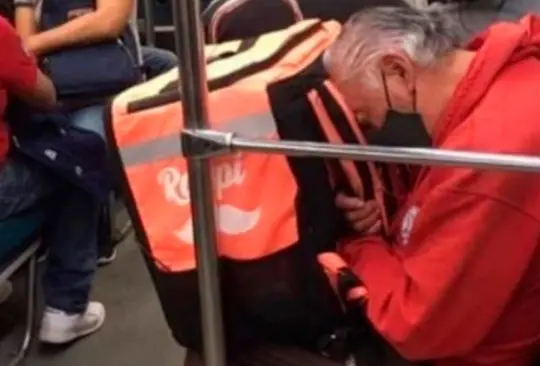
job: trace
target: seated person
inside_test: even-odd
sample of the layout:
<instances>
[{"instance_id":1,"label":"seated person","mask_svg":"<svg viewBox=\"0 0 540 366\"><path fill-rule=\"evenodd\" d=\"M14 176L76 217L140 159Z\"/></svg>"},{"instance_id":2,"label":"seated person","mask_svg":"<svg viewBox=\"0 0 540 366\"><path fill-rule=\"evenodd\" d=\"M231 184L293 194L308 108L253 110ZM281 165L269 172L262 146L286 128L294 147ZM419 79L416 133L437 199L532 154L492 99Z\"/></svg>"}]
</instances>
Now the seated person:
<instances>
[{"instance_id":1,"label":"seated person","mask_svg":"<svg viewBox=\"0 0 540 366\"><path fill-rule=\"evenodd\" d=\"M95 12L81 16L59 27L42 33L38 33L39 8L40 0L14 0L15 8L15 25L20 36L24 39L27 49L36 56L72 45L82 43L95 42L121 32L127 24L131 24L134 34L137 34L136 25L136 2L132 0L124 0L111 3L102 1L97 3L97 8ZM177 56L172 52L151 47L141 47L141 54L143 67L148 77L154 77L169 70L177 65ZM103 122L103 104L95 104L71 112L70 119L74 126L94 132L105 138ZM125 232L115 233L114 244L101 246L98 261L101 264L107 264L113 261L116 256L115 245L124 238Z\"/></svg>"},{"instance_id":2,"label":"seated person","mask_svg":"<svg viewBox=\"0 0 540 366\"><path fill-rule=\"evenodd\" d=\"M343 246L342 255L367 290L365 312L375 328L408 360L432 360L438 366L523 366L532 364L540 349L540 174L434 166L426 166L420 170L416 183L394 225L395 230L391 238L360 235ZM540 103L540 19L528 16L518 23L498 23L463 49L458 46L458 32L448 15L432 7L425 9L378 7L358 12L347 22L339 38L327 52L325 60L330 75L355 113L363 118L357 122L364 127L378 129L382 126L399 129L402 120L423 124L436 148L540 156ZM350 212L352 222L374 212L359 214L357 208L364 203L353 197L338 198L339 206Z\"/></svg>"},{"instance_id":3,"label":"seated person","mask_svg":"<svg viewBox=\"0 0 540 366\"><path fill-rule=\"evenodd\" d=\"M89 17L81 17L85 22L79 22L79 27L66 29L79 31L80 37L71 41L61 42L61 45L57 44L53 44L48 47L38 40L43 37L33 37L38 33L37 25L39 18L39 4L44 0L14 0L15 8L15 22L17 30L21 36L30 43L29 50L37 54L41 54L47 52L70 45L102 38L105 34L102 33L114 34L125 26L128 21L133 30L134 34L138 35L136 27L136 2L129 0L122 2L115 7L108 7L102 4L97 5L97 13ZM177 66L178 59L174 53L160 48L145 46L141 48L141 55L143 69L149 78L154 77L163 73ZM81 33L80 29L86 25L86 33ZM36 42L41 44L35 50ZM113 28L105 30L106 25ZM63 33L56 33L59 38ZM51 36L56 39L55 32ZM99 14L99 21L95 19Z\"/></svg>"},{"instance_id":4,"label":"seated person","mask_svg":"<svg viewBox=\"0 0 540 366\"><path fill-rule=\"evenodd\" d=\"M125 0L112 2L102 1L96 1L96 11L79 16L55 28L39 33L37 15L35 7L40 4L36 0L15 0L15 24L19 35L23 38L26 48L32 55L39 57L50 52L74 45L91 43L115 37L123 31L130 21L135 4L133 0ZM96 104L73 111L70 120L74 126L96 133L105 138L103 119L103 104Z\"/></svg>"},{"instance_id":5,"label":"seated person","mask_svg":"<svg viewBox=\"0 0 540 366\"><path fill-rule=\"evenodd\" d=\"M67 343L79 337L87 335L99 329L105 320L105 310L100 303L88 301L96 267L98 214L100 209L94 198L82 190L50 175L46 170L14 152L8 154L9 144L8 130L4 118L4 114L9 95L13 95L33 106L40 108L52 108L56 103L54 84L38 69L32 57L28 54L15 30L4 17L0 17L0 43L4 52L0 62L0 220L4 220L38 204L46 204L50 212L47 216L48 220L44 228L42 238L44 245L50 247L48 261L43 280L46 308L42 319L40 337L41 341L53 343Z\"/></svg>"}]
</instances>

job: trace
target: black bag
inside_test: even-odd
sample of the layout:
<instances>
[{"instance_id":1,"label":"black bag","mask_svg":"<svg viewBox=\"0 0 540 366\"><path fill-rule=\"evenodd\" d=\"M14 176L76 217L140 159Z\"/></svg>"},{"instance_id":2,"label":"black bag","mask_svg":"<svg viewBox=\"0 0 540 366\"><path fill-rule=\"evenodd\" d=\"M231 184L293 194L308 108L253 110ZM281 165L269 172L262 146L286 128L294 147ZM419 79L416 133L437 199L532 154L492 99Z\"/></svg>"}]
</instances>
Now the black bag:
<instances>
[{"instance_id":1,"label":"black bag","mask_svg":"<svg viewBox=\"0 0 540 366\"><path fill-rule=\"evenodd\" d=\"M333 19L343 23L353 14L363 8L373 6L395 6L406 5L402 0L214 0L203 13L203 20L205 24L207 43L215 43L238 39L251 38L269 32L287 27L304 18L318 18L322 20L328 20Z\"/></svg>"}]
</instances>

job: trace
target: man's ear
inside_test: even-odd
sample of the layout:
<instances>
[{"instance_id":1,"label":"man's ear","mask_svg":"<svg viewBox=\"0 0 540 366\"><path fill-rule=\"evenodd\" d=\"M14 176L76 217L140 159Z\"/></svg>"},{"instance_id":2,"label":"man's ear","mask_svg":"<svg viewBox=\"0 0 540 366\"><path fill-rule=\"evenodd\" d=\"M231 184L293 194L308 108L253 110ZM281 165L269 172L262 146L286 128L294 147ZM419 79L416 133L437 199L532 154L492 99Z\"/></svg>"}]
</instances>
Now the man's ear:
<instances>
[{"instance_id":1,"label":"man's ear","mask_svg":"<svg viewBox=\"0 0 540 366\"><path fill-rule=\"evenodd\" d=\"M414 65L412 61L409 57L399 54L390 54L382 57L380 61L380 67L383 74L389 79L395 77L402 79L402 81L407 87L408 91L413 91L415 87L416 71Z\"/></svg>"}]
</instances>

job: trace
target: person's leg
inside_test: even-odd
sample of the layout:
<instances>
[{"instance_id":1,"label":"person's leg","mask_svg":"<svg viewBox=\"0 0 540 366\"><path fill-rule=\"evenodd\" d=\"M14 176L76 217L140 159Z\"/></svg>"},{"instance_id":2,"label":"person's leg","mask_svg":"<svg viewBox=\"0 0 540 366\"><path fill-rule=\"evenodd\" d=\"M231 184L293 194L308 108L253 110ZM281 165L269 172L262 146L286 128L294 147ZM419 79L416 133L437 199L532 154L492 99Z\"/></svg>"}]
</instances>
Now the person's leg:
<instances>
[{"instance_id":1,"label":"person's leg","mask_svg":"<svg viewBox=\"0 0 540 366\"><path fill-rule=\"evenodd\" d=\"M79 109L75 111L71 112L69 117L71 125L86 131L94 132L105 140L106 140L105 133L104 118L103 120L104 105L100 104L90 106Z\"/></svg>"},{"instance_id":2,"label":"person's leg","mask_svg":"<svg viewBox=\"0 0 540 366\"><path fill-rule=\"evenodd\" d=\"M9 158L4 166L0 168L0 221L20 213L32 207L45 197L51 195L54 190L54 184L40 167L33 165L20 156ZM10 296L12 292L12 284L8 281L0 285L0 304L6 301Z\"/></svg>"},{"instance_id":3,"label":"person's leg","mask_svg":"<svg viewBox=\"0 0 540 366\"><path fill-rule=\"evenodd\" d=\"M143 67L146 72L148 77L152 78L159 75L172 69L178 65L178 58L173 52L159 48L143 46L141 49L142 51L143 63Z\"/></svg>"},{"instance_id":4,"label":"person's leg","mask_svg":"<svg viewBox=\"0 0 540 366\"><path fill-rule=\"evenodd\" d=\"M42 200L56 191L58 187L58 182L51 176L47 173L45 169L22 156L16 154L10 157L4 165L0 168L0 220L16 215L32 207Z\"/></svg>"},{"instance_id":5,"label":"person's leg","mask_svg":"<svg viewBox=\"0 0 540 366\"><path fill-rule=\"evenodd\" d=\"M46 308L42 321L40 336L42 342L59 344L69 342L98 330L102 325L105 319L105 309L100 303L90 302L89 297L95 272L97 267L98 238L98 221L101 204L92 196L78 187L72 186L66 186L58 197L57 204L54 208L54 214L47 223L43 235L43 241L49 245L49 251L47 265L43 280Z\"/></svg>"},{"instance_id":6,"label":"person's leg","mask_svg":"<svg viewBox=\"0 0 540 366\"><path fill-rule=\"evenodd\" d=\"M43 278L46 308L41 327L40 340L49 343L66 343L91 333L99 329L105 320L105 310L101 304L89 301L89 295L97 266L98 240L98 222L102 204L85 191L73 185L66 185L59 193L51 220L47 224L43 236L43 241L49 244L48 264ZM103 116L102 118L103 106L92 106L72 113L71 120L72 125L104 136Z\"/></svg>"}]
</instances>

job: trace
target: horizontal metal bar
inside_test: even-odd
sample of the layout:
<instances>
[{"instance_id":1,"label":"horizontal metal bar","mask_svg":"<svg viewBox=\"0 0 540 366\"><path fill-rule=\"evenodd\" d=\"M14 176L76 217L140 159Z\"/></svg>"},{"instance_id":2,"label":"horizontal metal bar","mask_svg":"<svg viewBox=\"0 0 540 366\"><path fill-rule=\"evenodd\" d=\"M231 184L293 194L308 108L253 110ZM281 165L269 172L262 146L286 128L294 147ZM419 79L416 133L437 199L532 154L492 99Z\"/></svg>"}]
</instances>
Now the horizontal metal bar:
<instances>
[{"instance_id":1,"label":"horizontal metal bar","mask_svg":"<svg viewBox=\"0 0 540 366\"><path fill-rule=\"evenodd\" d=\"M339 158L363 161L376 161L390 163L400 163L418 165L440 165L495 170L506 170L532 172L540 172L540 158L523 155L499 154L447 150L427 148L404 148L354 145L348 144L339 145L324 143L297 141L274 141L262 139L253 139L225 136L221 139L216 139L216 131L210 131L207 136L205 131L200 130L193 133L202 138L206 137L213 143L220 143L236 151L246 151L288 155L289 156Z\"/></svg>"}]
</instances>

